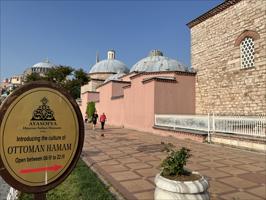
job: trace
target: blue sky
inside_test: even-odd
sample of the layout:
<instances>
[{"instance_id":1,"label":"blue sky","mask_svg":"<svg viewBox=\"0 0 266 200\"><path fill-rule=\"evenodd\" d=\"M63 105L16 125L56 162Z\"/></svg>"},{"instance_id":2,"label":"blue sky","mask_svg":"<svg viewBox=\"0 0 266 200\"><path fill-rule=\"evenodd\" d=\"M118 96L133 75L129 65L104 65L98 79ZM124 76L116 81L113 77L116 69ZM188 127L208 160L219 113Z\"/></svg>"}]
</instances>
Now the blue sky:
<instances>
[{"instance_id":1,"label":"blue sky","mask_svg":"<svg viewBox=\"0 0 266 200\"><path fill-rule=\"evenodd\" d=\"M72 66L76 68L82 68L87 72L95 62L95 55L97 50L100 55L100 59L106 59L106 54L108 49L115 49L117 53L116 58L127 64L129 68L142 58L147 56L149 51L153 49L160 49L167 56L178 60L186 65L190 66L190 32L186 24L200 15L206 12L217 5L223 2L223 0L175 0L170 1L164 0L149 0L143 1L139 0L131 1L124 0L116 1L90 1L92 0L74 1L69 0L45 1L13 1L1 0L1 23L0 27L1 39L0 43L1 51L0 64L1 70L0 79L22 73L28 67L47 58L53 63Z\"/></svg>"}]
</instances>

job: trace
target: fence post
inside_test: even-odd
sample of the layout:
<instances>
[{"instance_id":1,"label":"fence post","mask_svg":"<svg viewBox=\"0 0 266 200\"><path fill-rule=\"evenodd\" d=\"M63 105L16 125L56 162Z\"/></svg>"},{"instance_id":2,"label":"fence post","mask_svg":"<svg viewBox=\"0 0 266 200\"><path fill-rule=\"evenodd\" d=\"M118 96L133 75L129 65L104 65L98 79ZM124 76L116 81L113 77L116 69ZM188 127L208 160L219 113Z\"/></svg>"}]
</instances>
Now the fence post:
<instances>
[{"instance_id":1,"label":"fence post","mask_svg":"<svg viewBox=\"0 0 266 200\"><path fill-rule=\"evenodd\" d=\"M208 138L207 139L209 144L210 142L210 114L208 112Z\"/></svg>"},{"instance_id":2,"label":"fence post","mask_svg":"<svg viewBox=\"0 0 266 200\"><path fill-rule=\"evenodd\" d=\"M176 121L177 121L175 116L174 121L174 130L176 130Z\"/></svg>"},{"instance_id":3,"label":"fence post","mask_svg":"<svg viewBox=\"0 0 266 200\"><path fill-rule=\"evenodd\" d=\"M212 134L216 133L215 132L216 127L215 126L215 116L213 112L212 122L213 124L212 130Z\"/></svg>"}]
</instances>

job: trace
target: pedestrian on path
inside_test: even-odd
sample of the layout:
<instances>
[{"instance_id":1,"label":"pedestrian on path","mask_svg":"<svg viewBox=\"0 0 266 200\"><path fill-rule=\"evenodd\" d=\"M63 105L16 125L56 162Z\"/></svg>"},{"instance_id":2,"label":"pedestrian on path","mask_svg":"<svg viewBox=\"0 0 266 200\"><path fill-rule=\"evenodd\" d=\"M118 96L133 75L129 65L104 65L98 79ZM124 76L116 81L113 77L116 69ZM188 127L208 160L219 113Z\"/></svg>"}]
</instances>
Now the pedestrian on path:
<instances>
[{"instance_id":1,"label":"pedestrian on path","mask_svg":"<svg viewBox=\"0 0 266 200\"><path fill-rule=\"evenodd\" d=\"M97 111L95 111L92 116L93 128L94 131L95 129L95 127L97 123L98 116Z\"/></svg>"},{"instance_id":2,"label":"pedestrian on path","mask_svg":"<svg viewBox=\"0 0 266 200\"><path fill-rule=\"evenodd\" d=\"M85 117L85 123L88 123L88 116L86 112Z\"/></svg>"},{"instance_id":3,"label":"pedestrian on path","mask_svg":"<svg viewBox=\"0 0 266 200\"><path fill-rule=\"evenodd\" d=\"M101 129L104 130L105 120L106 122L106 117L105 113L102 113L101 117L100 115ZM100 135L103 136L104 136L104 134Z\"/></svg>"}]
</instances>

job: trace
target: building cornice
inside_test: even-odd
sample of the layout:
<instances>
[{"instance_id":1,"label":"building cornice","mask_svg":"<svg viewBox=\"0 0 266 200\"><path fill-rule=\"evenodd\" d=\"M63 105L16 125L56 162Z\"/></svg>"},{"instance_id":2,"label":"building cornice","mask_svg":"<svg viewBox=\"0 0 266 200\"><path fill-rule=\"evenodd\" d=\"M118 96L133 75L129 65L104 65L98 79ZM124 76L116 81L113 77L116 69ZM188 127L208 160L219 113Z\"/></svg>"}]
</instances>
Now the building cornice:
<instances>
[{"instance_id":1,"label":"building cornice","mask_svg":"<svg viewBox=\"0 0 266 200\"><path fill-rule=\"evenodd\" d=\"M100 92L92 91L86 91L80 94L91 93L96 93L96 94Z\"/></svg>"},{"instance_id":2,"label":"building cornice","mask_svg":"<svg viewBox=\"0 0 266 200\"><path fill-rule=\"evenodd\" d=\"M187 24L188 27L191 28L200 23L215 15L232 6L233 5L237 4L239 2L243 0L225 0L225 1L212 9L196 18L196 19L193 20L188 23Z\"/></svg>"},{"instance_id":3,"label":"building cornice","mask_svg":"<svg viewBox=\"0 0 266 200\"><path fill-rule=\"evenodd\" d=\"M127 85L122 87L124 89L131 88L131 84Z\"/></svg>"},{"instance_id":4,"label":"building cornice","mask_svg":"<svg viewBox=\"0 0 266 200\"><path fill-rule=\"evenodd\" d=\"M124 98L124 95L120 95L118 96L112 96L111 99L112 100L123 98Z\"/></svg>"},{"instance_id":5,"label":"building cornice","mask_svg":"<svg viewBox=\"0 0 266 200\"><path fill-rule=\"evenodd\" d=\"M111 80L111 82L120 83L130 84L131 82L130 81L126 81L116 80Z\"/></svg>"},{"instance_id":6,"label":"building cornice","mask_svg":"<svg viewBox=\"0 0 266 200\"><path fill-rule=\"evenodd\" d=\"M173 83L177 83L176 78L174 77L153 77L145 79L141 82L144 84L154 81L162 82Z\"/></svg>"},{"instance_id":7,"label":"building cornice","mask_svg":"<svg viewBox=\"0 0 266 200\"><path fill-rule=\"evenodd\" d=\"M90 75L101 74L117 74L114 72L94 72L92 73L88 73L89 77Z\"/></svg>"},{"instance_id":8,"label":"building cornice","mask_svg":"<svg viewBox=\"0 0 266 200\"><path fill-rule=\"evenodd\" d=\"M92 78L89 80L98 81L105 81L105 79Z\"/></svg>"},{"instance_id":9,"label":"building cornice","mask_svg":"<svg viewBox=\"0 0 266 200\"><path fill-rule=\"evenodd\" d=\"M143 75L154 75L152 74L156 75L167 74L171 73L180 75L184 75L195 76L196 74L195 72L191 72L177 71L158 71L154 72L139 72L139 73L135 75L130 77L130 79L133 79Z\"/></svg>"},{"instance_id":10,"label":"building cornice","mask_svg":"<svg viewBox=\"0 0 266 200\"><path fill-rule=\"evenodd\" d=\"M100 92L94 91L88 91L88 93L98 93Z\"/></svg>"},{"instance_id":11,"label":"building cornice","mask_svg":"<svg viewBox=\"0 0 266 200\"><path fill-rule=\"evenodd\" d=\"M107 81L107 82L102 84L97 87L97 89L109 83L113 82L114 83L118 83L129 84L132 82L128 81L114 80L109 80L111 81Z\"/></svg>"}]
</instances>

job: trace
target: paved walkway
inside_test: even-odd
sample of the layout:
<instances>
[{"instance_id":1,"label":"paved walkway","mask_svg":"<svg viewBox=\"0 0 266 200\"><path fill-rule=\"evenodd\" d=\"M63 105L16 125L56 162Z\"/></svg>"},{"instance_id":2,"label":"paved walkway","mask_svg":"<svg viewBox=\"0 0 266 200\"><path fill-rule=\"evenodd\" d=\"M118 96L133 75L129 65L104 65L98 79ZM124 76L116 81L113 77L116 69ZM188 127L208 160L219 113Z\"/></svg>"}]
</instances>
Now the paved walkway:
<instances>
[{"instance_id":1,"label":"paved walkway","mask_svg":"<svg viewBox=\"0 0 266 200\"><path fill-rule=\"evenodd\" d=\"M1 177L0 175L0 200L6 200L8 194L10 189L10 187Z\"/></svg>"},{"instance_id":2,"label":"paved walkway","mask_svg":"<svg viewBox=\"0 0 266 200\"><path fill-rule=\"evenodd\" d=\"M111 128L104 129L105 137L101 137L101 130L97 129L94 132L87 127L84 147L83 152L83 158L88 164L93 166L108 182L128 200L139 199L143 200L145 199L149 200L153 199L154 185L153 181L155 176L159 171L159 165L161 161L167 154L161 151L163 147L161 141L166 143L170 142L179 147L186 147L191 149L192 156L187 165L188 168L199 172L207 177L210 183L210 189L211 199L231 200L259 200L266 199L266 158L265 154L252 152L214 145L199 143L188 140L180 140L170 137L162 137L157 135L125 129Z\"/></svg>"}]
</instances>

